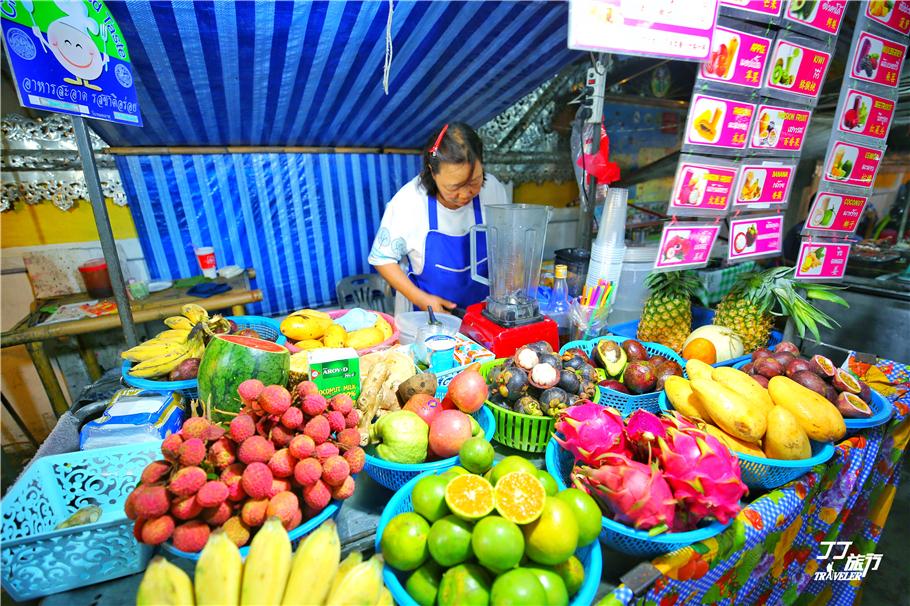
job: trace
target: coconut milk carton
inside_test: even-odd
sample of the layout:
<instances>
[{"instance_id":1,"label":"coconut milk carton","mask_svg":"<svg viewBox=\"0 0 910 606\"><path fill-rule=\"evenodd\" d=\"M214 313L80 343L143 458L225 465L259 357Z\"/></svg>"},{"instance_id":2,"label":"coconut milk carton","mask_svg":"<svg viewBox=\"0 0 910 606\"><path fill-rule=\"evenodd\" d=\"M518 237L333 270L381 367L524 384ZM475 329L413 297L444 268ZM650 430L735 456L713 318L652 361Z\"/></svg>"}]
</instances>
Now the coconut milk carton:
<instances>
[{"instance_id":1,"label":"coconut milk carton","mask_svg":"<svg viewBox=\"0 0 910 606\"><path fill-rule=\"evenodd\" d=\"M348 394L353 400L358 397L360 389L359 357L353 348L323 348L307 351L307 373L310 380L315 383L322 395L327 398L340 394Z\"/></svg>"}]
</instances>

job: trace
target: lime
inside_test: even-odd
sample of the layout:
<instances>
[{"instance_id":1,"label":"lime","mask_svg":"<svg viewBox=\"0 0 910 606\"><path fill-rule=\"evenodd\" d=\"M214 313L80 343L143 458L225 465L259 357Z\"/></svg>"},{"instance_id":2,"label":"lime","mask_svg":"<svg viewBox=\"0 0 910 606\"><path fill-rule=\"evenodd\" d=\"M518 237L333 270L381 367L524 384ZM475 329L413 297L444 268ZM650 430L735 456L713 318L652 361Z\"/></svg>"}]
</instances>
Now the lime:
<instances>
[{"instance_id":1,"label":"lime","mask_svg":"<svg viewBox=\"0 0 910 606\"><path fill-rule=\"evenodd\" d=\"M602 513L596 501L588 494L578 488L570 488L557 494L556 498L568 504L574 513L579 530L578 547L585 546L597 539L602 529Z\"/></svg>"},{"instance_id":2,"label":"lime","mask_svg":"<svg viewBox=\"0 0 910 606\"><path fill-rule=\"evenodd\" d=\"M437 606L488 606L490 598L490 581L488 573L481 567L475 564L462 564L449 569L443 575L437 595Z\"/></svg>"},{"instance_id":3,"label":"lime","mask_svg":"<svg viewBox=\"0 0 910 606\"><path fill-rule=\"evenodd\" d=\"M550 570L539 568L528 568L535 575L543 587L547 595L546 606L567 606L569 601L569 595L564 581L558 574Z\"/></svg>"},{"instance_id":4,"label":"lime","mask_svg":"<svg viewBox=\"0 0 910 606\"><path fill-rule=\"evenodd\" d=\"M445 502L445 489L449 479L440 476L428 476L418 481L414 487L411 498L414 511L432 523L450 513Z\"/></svg>"},{"instance_id":5,"label":"lime","mask_svg":"<svg viewBox=\"0 0 910 606\"><path fill-rule=\"evenodd\" d=\"M535 574L531 570L524 568L517 568L499 576L492 585L490 606L506 606L547 605L547 593Z\"/></svg>"},{"instance_id":6,"label":"lime","mask_svg":"<svg viewBox=\"0 0 910 606\"><path fill-rule=\"evenodd\" d=\"M427 542L430 554L434 560L442 566L447 568L461 563L471 558L471 540L472 524L453 515L448 515L434 522L430 529Z\"/></svg>"},{"instance_id":7,"label":"lime","mask_svg":"<svg viewBox=\"0 0 910 606\"><path fill-rule=\"evenodd\" d=\"M533 463L520 456L515 455L511 455L504 458L495 465L492 470L491 482L494 486L501 477L509 473L517 471L524 471L531 474L536 474L537 470Z\"/></svg>"},{"instance_id":8,"label":"lime","mask_svg":"<svg viewBox=\"0 0 910 606\"><path fill-rule=\"evenodd\" d=\"M405 588L408 594L421 606L433 606L436 600L437 594L443 573L443 569L434 562L430 560L414 571L410 576L405 584Z\"/></svg>"},{"instance_id":9,"label":"lime","mask_svg":"<svg viewBox=\"0 0 910 606\"><path fill-rule=\"evenodd\" d=\"M491 468L494 460L495 454L493 447L484 437L474 437L465 441L462 445L459 451L459 459L464 468L473 473L478 474L482 474Z\"/></svg>"},{"instance_id":10,"label":"lime","mask_svg":"<svg viewBox=\"0 0 910 606\"><path fill-rule=\"evenodd\" d=\"M559 491L558 484L553 476L544 470L538 470L537 473L538 478L544 486L547 496L555 496Z\"/></svg>"},{"instance_id":11,"label":"lime","mask_svg":"<svg viewBox=\"0 0 910 606\"><path fill-rule=\"evenodd\" d=\"M531 523L522 527L526 544L526 553L530 559L540 564L554 565L567 559L575 552L578 544L579 531L573 510L567 503L554 497L547 497L543 511L538 519Z\"/></svg>"},{"instance_id":12,"label":"lime","mask_svg":"<svg viewBox=\"0 0 910 606\"><path fill-rule=\"evenodd\" d=\"M447 481L459 475L468 474L469 472L461 466L455 466L440 474L440 477L444 477Z\"/></svg>"},{"instance_id":13,"label":"lime","mask_svg":"<svg viewBox=\"0 0 910 606\"><path fill-rule=\"evenodd\" d=\"M538 480L537 475L520 471L509 473L501 477L494 487L496 509L501 516L517 524L526 524L534 521L541 515L547 497L543 484Z\"/></svg>"},{"instance_id":14,"label":"lime","mask_svg":"<svg viewBox=\"0 0 910 606\"><path fill-rule=\"evenodd\" d=\"M471 541L474 554L477 558L478 562L497 574L515 567L520 562L524 552L525 544L524 538L518 526L512 522L501 517L493 515L484 518L475 525Z\"/></svg>"},{"instance_id":15,"label":"lime","mask_svg":"<svg viewBox=\"0 0 910 606\"><path fill-rule=\"evenodd\" d=\"M489 482L480 476L469 474L463 474L455 477L448 482L445 492L445 499L450 511L462 519L475 520L484 517L494 510L494 497L493 488Z\"/></svg>"},{"instance_id":16,"label":"lime","mask_svg":"<svg viewBox=\"0 0 910 606\"><path fill-rule=\"evenodd\" d=\"M581 562L577 557L573 555L566 560L550 568L561 577L564 582L569 595L571 596L578 592L582 585L585 577L584 568Z\"/></svg>"},{"instance_id":17,"label":"lime","mask_svg":"<svg viewBox=\"0 0 910 606\"><path fill-rule=\"evenodd\" d=\"M428 557L427 539L430 528L426 520L416 513L408 512L393 517L383 531L380 544L383 557L390 566L399 570L408 571L418 568Z\"/></svg>"}]
</instances>

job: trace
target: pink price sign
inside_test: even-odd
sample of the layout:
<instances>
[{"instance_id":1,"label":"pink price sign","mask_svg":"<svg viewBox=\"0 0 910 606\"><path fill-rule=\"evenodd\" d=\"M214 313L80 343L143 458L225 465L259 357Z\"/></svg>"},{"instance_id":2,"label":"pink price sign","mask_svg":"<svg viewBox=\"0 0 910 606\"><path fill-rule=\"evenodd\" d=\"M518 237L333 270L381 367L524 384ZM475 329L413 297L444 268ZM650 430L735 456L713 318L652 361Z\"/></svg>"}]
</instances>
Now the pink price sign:
<instances>
[{"instance_id":1,"label":"pink price sign","mask_svg":"<svg viewBox=\"0 0 910 606\"><path fill-rule=\"evenodd\" d=\"M702 77L709 80L754 88L760 87L771 44L771 39L717 26L714 30L712 49L708 60L701 64L700 71Z\"/></svg>"},{"instance_id":2,"label":"pink price sign","mask_svg":"<svg viewBox=\"0 0 910 606\"><path fill-rule=\"evenodd\" d=\"M863 196L840 194L824 191L820 191L817 195L808 215L805 226L807 229L853 233L856 230L858 223L862 216L868 198Z\"/></svg>"},{"instance_id":3,"label":"pink price sign","mask_svg":"<svg viewBox=\"0 0 910 606\"><path fill-rule=\"evenodd\" d=\"M778 254L782 249L783 227L783 215L769 217L732 220L730 224L730 232L728 251L728 259L732 261L741 259Z\"/></svg>"},{"instance_id":4,"label":"pink price sign","mask_svg":"<svg viewBox=\"0 0 910 606\"><path fill-rule=\"evenodd\" d=\"M720 224L710 225L671 223L665 225L659 246L660 253L655 263L655 269L703 266L708 263L711 251L720 229Z\"/></svg>"},{"instance_id":5,"label":"pink price sign","mask_svg":"<svg viewBox=\"0 0 910 606\"><path fill-rule=\"evenodd\" d=\"M871 187L884 154L882 150L837 141L834 148L830 150L826 162L826 169L822 178L826 181L861 187Z\"/></svg>"},{"instance_id":6,"label":"pink price sign","mask_svg":"<svg viewBox=\"0 0 910 606\"><path fill-rule=\"evenodd\" d=\"M695 163L684 163L680 164L670 203L670 213L676 210L692 209L714 211L726 211L735 182L737 172L735 168Z\"/></svg>"},{"instance_id":7,"label":"pink price sign","mask_svg":"<svg viewBox=\"0 0 910 606\"><path fill-rule=\"evenodd\" d=\"M780 40L776 43L773 55L765 76L765 84L771 88L811 98L817 97L820 93L827 66L830 60L830 54L807 47Z\"/></svg>"},{"instance_id":8,"label":"pink price sign","mask_svg":"<svg viewBox=\"0 0 910 606\"><path fill-rule=\"evenodd\" d=\"M874 0L865 4L865 13L867 17L892 29L904 35L910 34L910 0Z\"/></svg>"},{"instance_id":9,"label":"pink price sign","mask_svg":"<svg viewBox=\"0 0 910 606\"><path fill-rule=\"evenodd\" d=\"M782 4L781 0L721 0L720 3L723 6L728 6L768 16L779 16L781 13Z\"/></svg>"},{"instance_id":10,"label":"pink price sign","mask_svg":"<svg viewBox=\"0 0 910 606\"><path fill-rule=\"evenodd\" d=\"M747 165L740 167L740 177L735 190L734 206L761 206L786 204L790 187L794 174L794 166Z\"/></svg>"},{"instance_id":11,"label":"pink price sign","mask_svg":"<svg viewBox=\"0 0 910 606\"><path fill-rule=\"evenodd\" d=\"M752 136L749 142L749 147L753 149L770 149L799 152L802 147L811 112L797 109L768 105L759 105L757 111L758 119L757 126L753 130Z\"/></svg>"},{"instance_id":12,"label":"pink price sign","mask_svg":"<svg viewBox=\"0 0 910 606\"><path fill-rule=\"evenodd\" d=\"M840 279L845 275L851 244L826 243L803 241L800 246L796 268L795 277L799 279L815 280Z\"/></svg>"},{"instance_id":13,"label":"pink price sign","mask_svg":"<svg viewBox=\"0 0 910 606\"><path fill-rule=\"evenodd\" d=\"M895 111L895 102L891 100L854 89L848 88L846 92L846 101L837 120L837 127L842 132L867 136L877 139L885 139L887 135Z\"/></svg>"},{"instance_id":14,"label":"pink price sign","mask_svg":"<svg viewBox=\"0 0 910 606\"><path fill-rule=\"evenodd\" d=\"M821 0L816 2L789 3L785 15L787 19L800 23L827 34L837 34L847 6L847 0Z\"/></svg>"},{"instance_id":15,"label":"pink price sign","mask_svg":"<svg viewBox=\"0 0 910 606\"><path fill-rule=\"evenodd\" d=\"M896 87L898 82L902 64L906 55L907 45L892 41L866 32L862 32L857 43L857 49L849 72L854 78L890 87Z\"/></svg>"},{"instance_id":16,"label":"pink price sign","mask_svg":"<svg viewBox=\"0 0 910 606\"><path fill-rule=\"evenodd\" d=\"M742 149L746 147L746 140L755 109L754 104L696 94L691 105L689 121L686 133L686 142L690 144L725 148Z\"/></svg>"}]
</instances>

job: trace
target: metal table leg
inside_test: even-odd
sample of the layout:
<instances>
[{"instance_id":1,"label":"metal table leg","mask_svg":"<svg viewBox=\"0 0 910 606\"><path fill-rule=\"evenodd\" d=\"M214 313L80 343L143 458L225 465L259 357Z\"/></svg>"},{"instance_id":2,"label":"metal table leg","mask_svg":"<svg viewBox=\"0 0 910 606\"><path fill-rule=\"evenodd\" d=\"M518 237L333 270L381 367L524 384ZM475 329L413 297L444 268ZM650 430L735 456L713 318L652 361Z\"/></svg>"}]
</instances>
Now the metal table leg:
<instances>
[{"instance_id":1,"label":"metal table leg","mask_svg":"<svg viewBox=\"0 0 910 606\"><path fill-rule=\"evenodd\" d=\"M86 344L84 337L80 335L75 338L79 353L88 373L91 382L94 382L101 378L103 371L98 361L93 349Z\"/></svg>"},{"instance_id":2,"label":"metal table leg","mask_svg":"<svg viewBox=\"0 0 910 606\"><path fill-rule=\"evenodd\" d=\"M241 316L246 315L245 305L235 305L231 307L231 314L235 316Z\"/></svg>"},{"instance_id":3,"label":"metal table leg","mask_svg":"<svg viewBox=\"0 0 910 606\"><path fill-rule=\"evenodd\" d=\"M30 443L34 446L36 450L39 448L39 444L25 423L8 400L5 395L0 394L0 400L2 400L2 406L11 417L15 423L26 436Z\"/></svg>"},{"instance_id":4,"label":"metal table leg","mask_svg":"<svg viewBox=\"0 0 910 606\"><path fill-rule=\"evenodd\" d=\"M31 358L54 411L58 418L69 409L66 399L47 354L43 342L38 341L25 344Z\"/></svg>"}]
</instances>

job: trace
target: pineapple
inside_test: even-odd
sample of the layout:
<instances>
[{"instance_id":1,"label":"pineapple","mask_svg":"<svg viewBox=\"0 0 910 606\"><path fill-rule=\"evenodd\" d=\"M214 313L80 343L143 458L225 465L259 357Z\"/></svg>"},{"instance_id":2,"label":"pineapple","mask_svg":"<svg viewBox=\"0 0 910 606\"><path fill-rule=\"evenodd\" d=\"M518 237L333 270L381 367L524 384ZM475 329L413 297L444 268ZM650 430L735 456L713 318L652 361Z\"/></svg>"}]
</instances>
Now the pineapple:
<instances>
[{"instance_id":1,"label":"pineapple","mask_svg":"<svg viewBox=\"0 0 910 606\"><path fill-rule=\"evenodd\" d=\"M825 300L847 307L846 301L834 293L831 287L813 283L803 283L793 279L794 267L778 267L760 272L743 274L731 290L718 304L713 324L730 328L742 337L744 350L748 352L767 346L775 316L788 316L792 318L800 337L804 337L807 327L817 341L819 337L818 324L831 328L837 324L831 317L815 308L809 300ZM807 290L805 298L797 292L798 287Z\"/></svg>"},{"instance_id":2,"label":"pineapple","mask_svg":"<svg viewBox=\"0 0 910 606\"><path fill-rule=\"evenodd\" d=\"M684 343L691 330L692 317L691 308L691 295L699 283L692 271L676 271L674 272L653 272L645 279L645 284L651 292L645 302L637 333L638 340L659 343L677 352L681 351Z\"/></svg>"}]
</instances>

